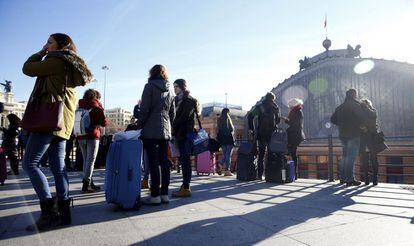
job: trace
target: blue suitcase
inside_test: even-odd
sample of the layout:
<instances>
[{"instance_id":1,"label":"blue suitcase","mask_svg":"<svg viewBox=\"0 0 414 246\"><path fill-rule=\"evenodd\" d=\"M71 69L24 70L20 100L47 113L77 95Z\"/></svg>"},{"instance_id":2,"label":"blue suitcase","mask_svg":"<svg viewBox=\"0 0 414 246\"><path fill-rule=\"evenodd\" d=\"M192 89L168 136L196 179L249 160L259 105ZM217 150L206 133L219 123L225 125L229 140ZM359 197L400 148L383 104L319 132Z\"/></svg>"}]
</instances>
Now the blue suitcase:
<instances>
[{"instance_id":1,"label":"blue suitcase","mask_svg":"<svg viewBox=\"0 0 414 246\"><path fill-rule=\"evenodd\" d=\"M295 180L295 167L294 162L295 161L291 160L287 162L287 177L286 182L294 182Z\"/></svg>"},{"instance_id":2,"label":"blue suitcase","mask_svg":"<svg viewBox=\"0 0 414 246\"><path fill-rule=\"evenodd\" d=\"M109 203L113 203L117 205L122 209L139 209L140 205L141 179L142 144L141 140L121 140L111 143L106 161L105 191L106 201Z\"/></svg>"}]
</instances>

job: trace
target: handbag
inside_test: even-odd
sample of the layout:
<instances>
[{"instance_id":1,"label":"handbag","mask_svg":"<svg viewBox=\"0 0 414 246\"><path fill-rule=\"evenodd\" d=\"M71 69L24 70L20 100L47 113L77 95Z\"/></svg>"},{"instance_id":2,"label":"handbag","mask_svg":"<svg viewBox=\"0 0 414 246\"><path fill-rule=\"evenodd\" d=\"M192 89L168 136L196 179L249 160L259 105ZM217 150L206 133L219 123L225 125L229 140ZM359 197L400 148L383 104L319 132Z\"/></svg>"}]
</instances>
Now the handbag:
<instances>
[{"instance_id":1,"label":"handbag","mask_svg":"<svg viewBox=\"0 0 414 246\"><path fill-rule=\"evenodd\" d=\"M187 138L191 141L192 145L191 150L191 154L193 155L197 155L206 151L210 150L210 139L207 132L202 128L201 122L198 114L196 105L194 105L196 116L198 122L199 128L197 132L187 134Z\"/></svg>"},{"instance_id":2,"label":"handbag","mask_svg":"<svg viewBox=\"0 0 414 246\"><path fill-rule=\"evenodd\" d=\"M382 131L374 134L373 139L373 152L375 153L379 153L389 148L385 142L385 137L383 132Z\"/></svg>"},{"instance_id":3,"label":"handbag","mask_svg":"<svg viewBox=\"0 0 414 246\"><path fill-rule=\"evenodd\" d=\"M63 127L63 111L64 103L66 96L66 92L68 80L68 68L65 64L65 83L63 93L63 101L56 101L52 95L48 93L43 93L39 95L35 95L39 85L38 81L35 86L35 89L30 98L28 103L22 120L21 127L29 132L36 133L47 133L61 130ZM51 96L53 100L50 102L43 102L40 100L46 96Z\"/></svg>"}]
</instances>

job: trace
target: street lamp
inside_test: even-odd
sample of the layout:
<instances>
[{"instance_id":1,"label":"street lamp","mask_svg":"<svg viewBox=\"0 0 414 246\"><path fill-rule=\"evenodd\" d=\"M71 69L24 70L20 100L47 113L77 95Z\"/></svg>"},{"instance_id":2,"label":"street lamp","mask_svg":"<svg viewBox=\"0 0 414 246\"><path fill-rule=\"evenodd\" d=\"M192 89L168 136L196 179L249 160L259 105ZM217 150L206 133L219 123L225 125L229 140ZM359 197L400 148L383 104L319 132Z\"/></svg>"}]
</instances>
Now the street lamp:
<instances>
[{"instance_id":1,"label":"street lamp","mask_svg":"<svg viewBox=\"0 0 414 246\"><path fill-rule=\"evenodd\" d=\"M102 65L102 70L104 70L104 109L106 109L106 84L107 72L109 69L109 67L105 65L103 67Z\"/></svg>"},{"instance_id":2,"label":"street lamp","mask_svg":"<svg viewBox=\"0 0 414 246\"><path fill-rule=\"evenodd\" d=\"M104 110L106 110L106 78L107 72L109 69L109 67L105 65L103 67L102 65L102 70L104 70L104 97L103 95L104 99ZM103 134L106 135L106 129L104 126L103 130Z\"/></svg>"}]
</instances>

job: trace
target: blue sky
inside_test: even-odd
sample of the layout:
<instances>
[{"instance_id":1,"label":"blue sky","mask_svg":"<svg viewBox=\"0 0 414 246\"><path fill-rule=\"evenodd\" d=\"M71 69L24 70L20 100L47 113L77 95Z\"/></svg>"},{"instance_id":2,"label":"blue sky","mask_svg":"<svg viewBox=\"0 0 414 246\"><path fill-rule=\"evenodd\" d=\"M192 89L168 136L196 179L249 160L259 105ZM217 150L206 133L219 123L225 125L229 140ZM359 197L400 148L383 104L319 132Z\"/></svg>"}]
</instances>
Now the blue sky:
<instances>
[{"instance_id":1,"label":"blue sky","mask_svg":"<svg viewBox=\"0 0 414 246\"><path fill-rule=\"evenodd\" d=\"M84 58L98 81L78 90L80 98L86 88L94 87L103 92L103 64L110 67L107 78L106 108L121 107L130 110L140 97L150 69L154 64L166 65L171 82L181 77L188 81L191 93L203 103L224 100L227 91L229 103L241 105L247 110L264 94L286 78L298 71L298 60L305 56L313 56L323 51L321 44L326 35L322 24L326 13L328 17L328 35L332 42L332 49L346 48L346 44L361 44L362 56L388 59L414 63L412 27L414 23L414 1L317 1L264 1L202 0L151 1L115 0L111 1L85 0L61 1L0 0L0 79L13 80L13 90L18 100L27 100L35 80L22 74L21 68L25 60L32 54L40 50L50 34L60 31L69 34L77 45L79 55Z\"/></svg>"}]
</instances>

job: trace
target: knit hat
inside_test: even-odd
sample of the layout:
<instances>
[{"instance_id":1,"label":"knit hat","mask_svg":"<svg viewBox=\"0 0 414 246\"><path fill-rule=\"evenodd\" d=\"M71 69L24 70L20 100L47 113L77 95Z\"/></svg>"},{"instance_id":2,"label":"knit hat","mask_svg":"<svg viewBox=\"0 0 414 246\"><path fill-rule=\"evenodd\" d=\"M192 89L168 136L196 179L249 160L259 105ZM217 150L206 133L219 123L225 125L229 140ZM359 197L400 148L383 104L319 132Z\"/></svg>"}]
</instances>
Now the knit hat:
<instances>
[{"instance_id":1,"label":"knit hat","mask_svg":"<svg viewBox=\"0 0 414 246\"><path fill-rule=\"evenodd\" d=\"M289 100L288 104L289 108L291 108L295 107L299 105L303 105L303 101L302 100L297 98L292 98L294 99Z\"/></svg>"},{"instance_id":2,"label":"knit hat","mask_svg":"<svg viewBox=\"0 0 414 246\"><path fill-rule=\"evenodd\" d=\"M174 81L174 85L175 83L180 89L184 91L187 90L187 84L185 80L183 79L178 79Z\"/></svg>"}]
</instances>

